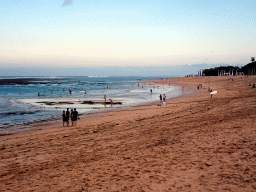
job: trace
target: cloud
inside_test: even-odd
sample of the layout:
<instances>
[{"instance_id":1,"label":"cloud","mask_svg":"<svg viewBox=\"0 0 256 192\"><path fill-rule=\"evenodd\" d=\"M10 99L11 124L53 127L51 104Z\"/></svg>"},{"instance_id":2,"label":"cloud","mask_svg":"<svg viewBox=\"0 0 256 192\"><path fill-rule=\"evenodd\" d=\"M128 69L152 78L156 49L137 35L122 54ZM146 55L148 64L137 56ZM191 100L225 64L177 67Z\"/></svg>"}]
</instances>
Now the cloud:
<instances>
[{"instance_id":1,"label":"cloud","mask_svg":"<svg viewBox=\"0 0 256 192\"><path fill-rule=\"evenodd\" d=\"M72 4L72 0L65 0L62 5L62 8L64 6L71 5Z\"/></svg>"}]
</instances>

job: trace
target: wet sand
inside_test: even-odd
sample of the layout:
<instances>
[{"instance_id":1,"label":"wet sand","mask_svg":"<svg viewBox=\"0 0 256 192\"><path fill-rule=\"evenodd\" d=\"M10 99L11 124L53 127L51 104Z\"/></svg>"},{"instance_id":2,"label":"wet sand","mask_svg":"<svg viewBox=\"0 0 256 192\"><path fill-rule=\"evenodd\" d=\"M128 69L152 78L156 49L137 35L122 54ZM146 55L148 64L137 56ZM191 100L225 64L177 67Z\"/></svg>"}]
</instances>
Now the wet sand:
<instances>
[{"instance_id":1,"label":"wet sand","mask_svg":"<svg viewBox=\"0 0 256 192\"><path fill-rule=\"evenodd\" d=\"M159 102L152 105L126 109L120 109L108 112L85 116L78 122L76 127L62 127L62 121L57 121L46 126L41 125L40 129L0 136L0 191L129 191L256 191L256 126L255 122L256 112L256 89L247 85L256 83L256 77L232 77L233 81L228 77L184 77L166 80L157 80L157 83L163 83L184 86L185 90L195 89L199 83L203 86L195 94L167 100L167 106L158 106ZM218 92L210 98L208 87Z\"/></svg>"}]
</instances>

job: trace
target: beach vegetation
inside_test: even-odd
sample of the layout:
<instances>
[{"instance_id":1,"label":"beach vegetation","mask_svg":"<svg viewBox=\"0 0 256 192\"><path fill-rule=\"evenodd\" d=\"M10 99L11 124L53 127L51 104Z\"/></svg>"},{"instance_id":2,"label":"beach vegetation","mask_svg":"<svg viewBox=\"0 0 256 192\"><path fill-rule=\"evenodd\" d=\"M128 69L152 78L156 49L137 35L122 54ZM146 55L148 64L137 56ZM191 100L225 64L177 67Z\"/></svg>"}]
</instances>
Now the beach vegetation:
<instances>
[{"instance_id":1,"label":"beach vegetation","mask_svg":"<svg viewBox=\"0 0 256 192\"><path fill-rule=\"evenodd\" d=\"M252 62L246 65L241 68L242 72L246 75L256 75L256 62L254 61L252 61Z\"/></svg>"},{"instance_id":2,"label":"beach vegetation","mask_svg":"<svg viewBox=\"0 0 256 192\"><path fill-rule=\"evenodd\" d=\"M206 76L217 76L222 74L237 75L237 73L243 73L245 75L256 75L256 66L255 57L251 57L251 63L249 63L240 68L241 67L235 66L222 66L208 69L204 69L203 71L203 75Z\"/></svg>"},{"instance_id":3,"label":"beach vegetation","mask_svg":"<svg viewBox=\"0 0 256 192\"><path fill-rule=\"evenodd\" d=\"M230 66L221 66L219 67L212 68L208 69L204 69L203 72L203 74L206 76L217 76L222 72L229 73L231 74L233 70L234 75L235 74L237 70L239 72L242 70L238 67Z\"/></svg>"}]
</instances>

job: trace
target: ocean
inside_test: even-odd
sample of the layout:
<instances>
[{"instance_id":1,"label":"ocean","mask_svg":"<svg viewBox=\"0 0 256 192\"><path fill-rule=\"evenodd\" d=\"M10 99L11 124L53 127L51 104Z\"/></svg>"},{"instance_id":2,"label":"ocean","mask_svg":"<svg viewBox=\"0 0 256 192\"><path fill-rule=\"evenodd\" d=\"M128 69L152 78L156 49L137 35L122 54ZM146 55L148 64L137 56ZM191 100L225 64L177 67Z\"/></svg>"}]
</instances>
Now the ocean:
<instances>
[{"instance_id":1,"label":"ocean","mask_svg":"<svg viewBox=\"0 0 256 192\"><path fill-rule=\"evenodd\" d=\"M159 94L166 94L167 99L179 96L183 94L180 87L172 85L163 85L147 82L141 82L145 80L159 79L161 77L135 77L137 76L123 77L89 77L91 76L82 77L9 77L0 76L0 125L11 125L23 122L30 122L42 119L57 117L61 117L62 111L68 108L77 108L78 113L92 113L107 110L112 110L116 108L122 108L141 105L144 105L151 102L159 101ZM105 105L99 102L104 101L104 95L106 95L106 101L110 102L109 98L113 100L113 106L109 104ZM91 101L95 104L83 102L85 101ZM152 94L149 90L152 89Z\"/></svg>"}]
</instances>

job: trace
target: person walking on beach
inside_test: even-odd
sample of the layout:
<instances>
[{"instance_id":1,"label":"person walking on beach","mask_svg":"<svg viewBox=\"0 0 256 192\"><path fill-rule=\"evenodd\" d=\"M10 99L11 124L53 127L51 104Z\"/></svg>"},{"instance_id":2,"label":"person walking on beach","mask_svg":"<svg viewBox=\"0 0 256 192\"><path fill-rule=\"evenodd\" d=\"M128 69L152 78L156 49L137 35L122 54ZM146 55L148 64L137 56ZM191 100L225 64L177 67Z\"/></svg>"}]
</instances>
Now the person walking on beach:
<instances>
[{"instance_id":1,"label":"person walking on beach","mask_svg":"<svg viewBox=\"0 0 256 192\"><path fill-rule=\"evenodd\" d=\"M69 118L70 114L69 109L68 107L66 113L66 118L67 126L69 126Z\"/></svg>"},{"instance_id":2,"label":"person walking on beach","mask_svg":"<svg viewBox=\"0 0 256 192\"><path fill-rule=\"evenodd\" d=\"M159 98L160 96L160 102L162 102L162 94L160 94Z\"/></svg>"},{"instance_id":3,"label":"person walking on beach","mask_svg":"<svg viewBox=\"0 0 256 192\"><path fill-rule=\"evenodd\" d=\"M106 95L104 95L105 103L106 101Z\"/></svg>"},{"instance_id":4,"label":"person walking on beach","mask_svg":"<svg viewBox=\"0 0 256 192\"><path fill-rule=\"evenodd\" d=\"M166 99L166 95L164 94L163 94L163 101L164 103Z\"/></svg>"},{"instance_id":5,"label":"person walking on beach","mask_svg":"<svg viewBox=\"0 0 256 192\"><path fill-rule=\"evenodd\" d=\"M79 115L77 111L76 112L76 108L74 108L74 110L71 114L72 127L74 123L75 126L77 124L77 120L79 117Z\"/></svg>"}]
</instances>

